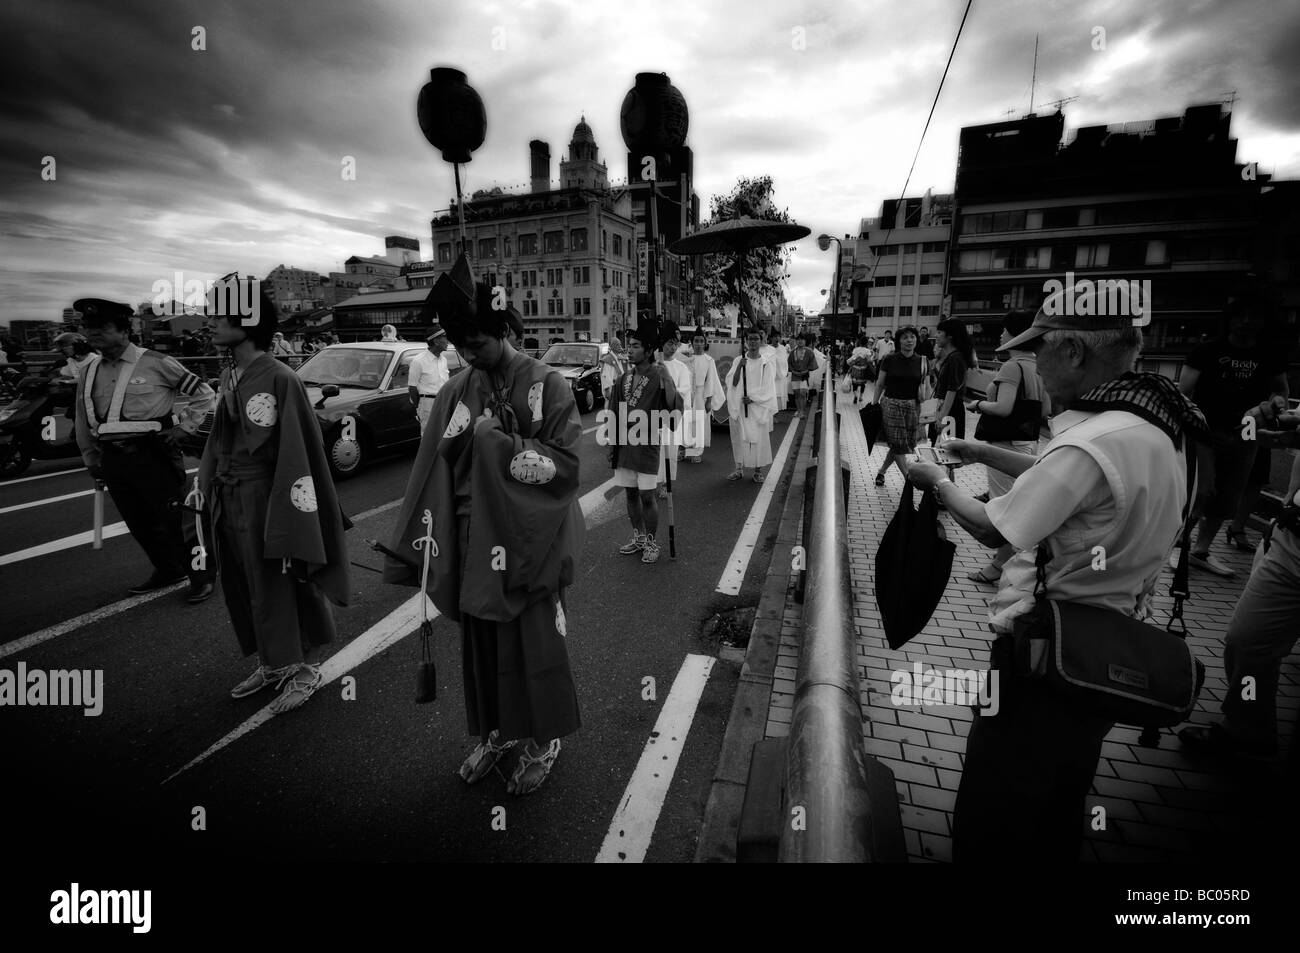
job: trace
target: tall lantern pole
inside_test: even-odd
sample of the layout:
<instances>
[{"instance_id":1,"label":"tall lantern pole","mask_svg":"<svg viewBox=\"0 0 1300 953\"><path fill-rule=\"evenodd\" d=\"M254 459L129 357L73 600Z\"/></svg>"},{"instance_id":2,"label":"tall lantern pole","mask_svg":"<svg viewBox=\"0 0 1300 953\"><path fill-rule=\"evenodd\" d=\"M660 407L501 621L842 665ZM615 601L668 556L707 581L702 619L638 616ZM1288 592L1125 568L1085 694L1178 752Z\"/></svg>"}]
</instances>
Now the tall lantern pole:
<instances>
[{"instance_id":1,"label":"tall lantern pole","mask_svg":"<svg viewBox=\"0 0 1300 953\"><path fill-rule=\"evenodd\" d=\"M658 245L659 236L657 180L670 178L677 170L671 169L673 152L684 144L689 124L689 113L684 96L673 86L666 73L637 73L634 87L626 95L620 110L620 129L629 153L629 185L638 190L645 190L645 238L648 256L646 289L649 319L659 330L660 297L657 290L662 263Z\"/></svg>"},{"instance_id":2,"label":"tall lantern pole","mask_svg":"<svg viewBox=\"0 0 1300 953\"><path fill-rule=\"evenodd\" d=\"M456 193L457 220L459 227L461 252L467 254L464 220L464 207L460 177L460 164L471 161L471 153L482 145L486 134L486 116L483 102L478 94L467 82L465 72L452 67L435 67L430 72L430 81L421 88L417 103L417 119L427 141L441 152L442 159L453 164Z\"/></svg>"}]
</instances>

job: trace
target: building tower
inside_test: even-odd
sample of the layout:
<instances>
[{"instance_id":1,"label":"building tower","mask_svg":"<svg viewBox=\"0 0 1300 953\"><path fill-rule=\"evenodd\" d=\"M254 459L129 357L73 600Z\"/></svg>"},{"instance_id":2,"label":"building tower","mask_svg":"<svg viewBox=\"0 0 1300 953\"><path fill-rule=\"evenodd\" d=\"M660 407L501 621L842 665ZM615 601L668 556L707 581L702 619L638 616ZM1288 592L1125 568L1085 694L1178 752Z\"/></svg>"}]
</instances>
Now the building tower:
<instances>
[{"instance_id":1,"label":"building tower","mask_svg":"<svg viewBox=\"0 0 1300 953\"><path fill-rule=\"evenodd\" d=\"M583 116L575 127L569 146L569 158L560 162L560 173L562 188L573 188L604 189L608 188L607 170L606 165L598 160L598 149L591 129Z\"/></svg>"}]
</instances>

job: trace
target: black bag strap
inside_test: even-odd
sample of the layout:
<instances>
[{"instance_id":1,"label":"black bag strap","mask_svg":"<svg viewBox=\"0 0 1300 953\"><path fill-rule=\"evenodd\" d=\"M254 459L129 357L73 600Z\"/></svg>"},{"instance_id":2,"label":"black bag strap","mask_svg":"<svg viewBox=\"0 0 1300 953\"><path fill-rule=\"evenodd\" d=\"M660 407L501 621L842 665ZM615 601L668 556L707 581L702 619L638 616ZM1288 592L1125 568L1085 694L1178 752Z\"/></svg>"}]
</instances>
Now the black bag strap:
<instances>
[{"instance_id":1,"label":"black bag strap","mask_svg":"<svg viewBox=\"0 0 1300 953\"><path fill-rule=\"evenodd\" d=\"M1183 604L1190 597L1189 584L1189 557L1192 522L1189 518L1194 504L1197 456L1195 443L1189 434L1183 434L1183 448L1187 462L1187 500L1183 512L1182 529L1178 546L1180 554L1179 560L1170 589L1174 601L1166 631L1186 639L1187 631L1183 616ZM1033 594L1036 600L1046 598L1046 569L1051 557L1045 540L1037 546L1035 562L1036 568L1036 580Z\"/></svg>"},{"instance_id":2,"label":"black bag strap","mask_svg":"<svg viewBox=\"0 0 1300 953\"><path fill-rule=\"evenodd\" d=\"M1183 433L1183 449L1186 457L1187 487L1187 499L1183 514L1182 534L1179 543L1179 560L1170 589L1174 602L1167 630L1186 639L1187 631L1183 616L1183 602L1190 598L1189 575L1190 539L1193 527L1190 517L1193 509L1196 489L1197 449L1195 442L1189 433Z\"/></svg>"}]
</instances>

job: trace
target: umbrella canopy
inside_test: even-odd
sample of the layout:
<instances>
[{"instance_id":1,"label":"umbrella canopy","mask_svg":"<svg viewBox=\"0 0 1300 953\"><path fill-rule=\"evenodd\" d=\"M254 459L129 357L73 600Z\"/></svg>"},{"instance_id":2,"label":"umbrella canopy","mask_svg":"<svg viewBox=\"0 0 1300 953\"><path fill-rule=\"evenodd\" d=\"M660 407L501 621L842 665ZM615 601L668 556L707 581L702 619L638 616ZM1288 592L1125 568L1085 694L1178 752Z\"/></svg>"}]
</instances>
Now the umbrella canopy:
<instances>
[{"instance_id":1,"label":"umbrella canopy","mask_svg":"<svg viewBox=\"0 0 1300 953\"><path fill-rule=\"evenodd\" d=\"M681 255L690 255L724 253L739 253L755 248L780 245L806 237L812 233L810 228L796 224L743 217L726 220L704 227L689 235L683 237L669 245L669 251Z\"/></svg>"}]
</instances>

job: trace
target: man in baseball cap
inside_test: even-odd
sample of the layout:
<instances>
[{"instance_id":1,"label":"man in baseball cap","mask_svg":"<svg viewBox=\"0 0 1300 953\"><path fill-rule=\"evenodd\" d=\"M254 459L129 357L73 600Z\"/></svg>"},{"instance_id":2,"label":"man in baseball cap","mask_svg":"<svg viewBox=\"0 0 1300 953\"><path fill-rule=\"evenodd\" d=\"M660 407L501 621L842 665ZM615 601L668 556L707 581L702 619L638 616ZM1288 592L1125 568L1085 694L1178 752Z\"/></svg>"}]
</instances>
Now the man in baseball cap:
<instances>
[{"instance_id":1,"label":"man in baseball cap","mask_svg":"<svg viewBox=\"0 0 1300 953\"><path fill-rule=\"evenodd\" d=\"M1030 328L999 347L1003 351L1018 349L1033 351L1038 348L1044 335L1051 331L1091 331L1118 330L1133 326L1132 317L1121 315L1073 314L1074 308L1067 308L1066 298L1076 294L1076 288L1072 286L1049 295L1037 312Z\"/></svg>"}]
</instances>

